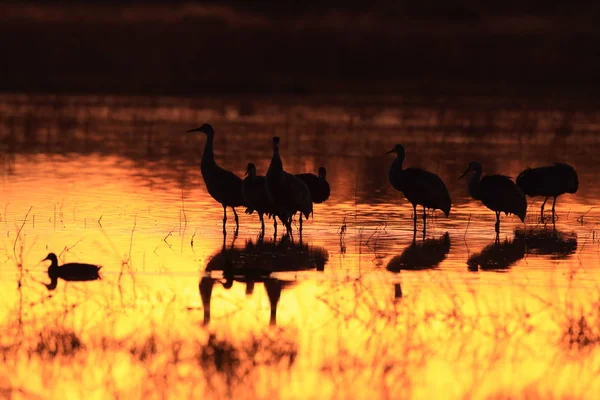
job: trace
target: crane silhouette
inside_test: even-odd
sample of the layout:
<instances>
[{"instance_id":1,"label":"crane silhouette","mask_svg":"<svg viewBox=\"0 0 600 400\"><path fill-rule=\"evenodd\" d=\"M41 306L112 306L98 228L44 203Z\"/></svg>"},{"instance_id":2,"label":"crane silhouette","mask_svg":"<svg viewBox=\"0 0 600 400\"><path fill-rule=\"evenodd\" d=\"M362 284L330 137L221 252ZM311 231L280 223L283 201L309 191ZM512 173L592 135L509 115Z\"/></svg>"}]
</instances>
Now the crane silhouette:
<instances>
[{"instance_id":1,"label":"crane silhouette","mask_svg":"<svg viewBox=\"0 0 600 400\"><path fill-rule=\"evenodd\" d=\"M468 187L469 193L471 197L482 202L486 207L495 212L496 216L495 232L498 238L500 230L500 213L503 212L507 215L510 213L517 215L523 223L526 215L527 202L524 194L510 178L506 176L497 174L491 175L487 175L482 178L482 165L478 162L472 161L459 179L472 172L474 172L469 182Z\"/></svg>"},{"instance_id":2,"label":"crane silhouette","mask_svg":"<svg viewBox=\"0 0 600 400\"><path fill-rule=\"evenodd\" d=\"M246 206L242 194L242 179L230 171L224 169L215 162L213 150L214 131L211 125L206 123L198 128L189 130L186 132L197 132L204 133L207 138L201 162L201 172L209 194L219 203L223 206L223 234L226 235L226 225L227 217L226 208L229 207L233 210L236 224L236 235L239 228L238 216L235 207Z\"/></svg>"},{"instance_id":3,"label":"crane silhouette","mask_svg":"<svg viewBox=\"0 0 600 400\"><path fill-rule=\"evenodd\" d=\"M552 219L554 222L555 216L555 206L557 197L565 193L575 194L578 189L578 178L577 173L574 168L567 164L561 163L552 164L554 165L535 168L527 168L519 174L516 180L517 186L527 195L531 197L540 196L544 196L545 199L541 206L541 220L544 221L544 207L549 197L553 197L552 212Z\"/></svg>"},{"instance_id":4,"label":"crane silhouette","mask_svg":"<svg viewBox=\"0 0 600 400\"><path fill-rule=\"evenodd\" d=\"M277 213L280 217L285 222L288 234L291 234L291 218L296 212L300 212L300 234L302 231L302 214L307 220L313 210L312 201L310 191L306 184L298 177L284 171L279 152L279 145L280 141L279 137L273 137L273 155L266 176L266 185L268 196L275 206Z\"/></svg>"},{"instance_id":5,"label":"crane silhouette","mask_svg":"<svg viewBox=\"0 0 600 400\"><path fill-rule=\"evenodd\" d=\"M319 167L317 176L311 173L306 173L296 174L296 176L302 180L306 184L310 191L311 197L313 203L318 204L325 202L329 198L330 194L330 186L326 179L326 167Z\"/></svg>"},{"instance_id":6,"label":"crane silhouette","mask_svg":"<svg viewBox=\"0 0 600 400\"><path fill-rule=\"evenodd\" d=\"M41 261L51 260L51 264L47 271L48 275L51 280L51 284L44 284L48 290L53 290L56 288L59 277L60 278L66 281L92 281L101 279L99 273L101 266L82 263L66 263L59 267L57 256L53 253L49 253L46 258Z\"/></svg>"},{"instance_id":7,"label":"crane silhouette","mask_svg":"<svg viewBox=\"0 0 600 400\"><path fill-rule=\"evenodd\" d=\"M385 154L396 153L396 158L389 167L388 178L389 182L394 189L401 191L413 207L413 211L414 233L417 229L417 205L423 206L423 230L424 236L426 231L426 209L440 209L448 218L451 207L451 201L449 192L446 186L440 178L435 174L420 168L411 168L403 169L403 164L405 157L405 149L401 144L397 144Z\"/></svg>"},{"instance_id":8,"label":"crane silhouette","mask_svg":"<svg viewBox=\"0 0 600 400\"><path fill-rule=\"evenodd\" d=\"M277 211L274 206L268 195L266 187L266 176L256 176L256 166L252 163L248 163L246 172L247 176L243 181L242 188L242 192L244 200L248 208L246 212L251 214L255 211L258 213L261 224L261 231L263 235L265 230L264 219L265 214L273 218L275 235L277 234L277 226L276 215Z\"/></svg>"}]
</instances>

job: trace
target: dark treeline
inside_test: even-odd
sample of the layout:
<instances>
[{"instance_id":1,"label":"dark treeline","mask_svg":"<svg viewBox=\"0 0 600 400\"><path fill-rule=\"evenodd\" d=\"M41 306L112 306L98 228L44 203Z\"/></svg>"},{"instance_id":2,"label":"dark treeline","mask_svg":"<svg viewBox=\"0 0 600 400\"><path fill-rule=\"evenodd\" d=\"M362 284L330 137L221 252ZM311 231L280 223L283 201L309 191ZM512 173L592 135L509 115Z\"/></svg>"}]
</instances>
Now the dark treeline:
<instances>
[{"instance_id":1,"label":"dark treeline","mask_svg":"<svg viewBox=\"0 0 600 400\"><path fill-rule=\"evenodd\" d=\"M213 13L203 4L176 3L154 9L155 17L143 19L123 18L123 7L146 9L151 6L114 1L109 3L91 2L89 13L85 13L85 5L77 5L78 14L67 5L37 5L33 14L25 2L0 16L0 48L4 61L1 70L0 90L34 92L90 92L198 96L217 93L302 93L493 94L527 96L595 95L595 88L600 81L599 31L592 20L598 8L580 3L536 2L526 1L513 6L496 1L483 5L467 1L443 3L410 1L406 2L379 1L364 7L350 2L342 12L335 1L318 5L287 1L269 8L266 2L227 1L209 3L227 6L228 12ZM52 18L40 18L45 7L53 7ZM105 18L95 18L100 8Z\"/></svg>"}]
</instances>

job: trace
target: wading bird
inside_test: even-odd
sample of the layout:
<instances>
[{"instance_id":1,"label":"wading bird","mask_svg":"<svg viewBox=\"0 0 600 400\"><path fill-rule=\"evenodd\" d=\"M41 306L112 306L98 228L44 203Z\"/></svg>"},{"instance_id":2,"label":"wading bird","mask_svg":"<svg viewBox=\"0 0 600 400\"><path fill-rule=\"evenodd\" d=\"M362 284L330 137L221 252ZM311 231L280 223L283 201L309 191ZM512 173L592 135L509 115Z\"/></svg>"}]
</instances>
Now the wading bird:
<instances>
[{"instance_id":1,"label":"wading bird","mask_svg":"<svg viewBox=\"0 0 600 400\"><path fill-rule=\"evenodd\" d=\"M281 159L279 153L279 137L273 137L273 155L266 176L266 186L269 197L277 209L277 213L285 223L288 233L291 233L291 218L296 212L300 212L300 232L302 232L302 214L308 219L313 210L312 201L309 188L301 179L284 171Z\"/></svg>"},{"instance_id":2,"label":"wading bird","mask_svg":"<svg viewBox=\"0 0 600 400\"><path fill-rule=\"evenodd\" d=\"M201 162L201 172L209 194L219 203L223 206L223 234L226 235L226 223L227 219L226 208L229 207L233 210L236 224L236 234L239 228L238 216L235 207L244 206L245 204L242 194L242 179L230 171L223 169L215 162L213 150L214 130L210 124L204 124L199 128L189 130L186 132L200 132L205 134L207 138Z\"/></svg>"},{"instance_id":3,"label":"wading bird","mask_svg":"<svg viewBox=\"0 0 600 400\"><path fill-rule=\"evenodd\" d=\"M451 201L449 192L446 186L440 178L435 174L419 168L410 168L404 169L402 167L405 157L405 152L404 147L400 144L396 144L393 149L385 154L396 153L396 158L389 168L388 179L392 187L397 190L402 192L413 207L414 233L417 229L417 205L423 206L423 231L424 235L426 231L426 209L440 209L448 218L451 207Z\"/></svg>"},{"instance_id":4,"label":"wading bird","mask_svg":"<svg viewBox=\"0 0 600 400\"><path fill-rule=\"evenodd\" d=\"M313 203L318 204L325 202L329 198L330 192L330 188L329 184L326 180L326 171L325 167L320 167L318 170L318 175L316 175L309 173L296 174L296 176L302 180L306 184L310 191L311 197Z\"/></svg>"},{"instance_id":5,"label":"wading bird","mask_svg":"<svg viewBox=\"0 0 600 400\"><path fill-rule=\"evenodd\" d=\"M268 195L266 188L266 180L265 176L256 176L256 166L252 163L248 163L246 173L247 175L242 184L242 192L244 201L248 209L245 211L251 215L255 210L258 213L261 224L261 230L263 235L265 230L264 219L265 214L273 218L275 234L276 235L277 231L276 210Z\"/></svg>"},{"instance_id":6,"label":"wading bird","mask_svg":"<svg viewBox=\"0 0 600 400\"><path fill-rule=\"evenodd\" d=\"M510 213L517 215L523 223L526 215L527 202L524 194L509 177L502 175L487 175L482 178L482 167L479 162L473 161L459 178L459 179L472 172L474 173L469 181L468 188L471 197L482 202L488 208L496 213L496 217L495 232L498 237L500 230L500 213L503 212L507 215Z\"/></svg>"},{"instance_id":7,"label":"wading bird","mask_svg":"<svg viewBox=\"0 0 600 400\"><path fill-rule=\"evenodd\" d=\"M544 221L544 207L549 197L553 197L552 212L552 219L554 222L555 214L555 204L558 196L565 193L575 194L578 189L578 179L577 172L569 165L561 163L556 163L550 166L535 168L528 168L520 173L516 180L517 186L527 195L531 197L540 196L544 196L545 199L541 206L541 220Z\"/></svg>"},{"instance_id":8,"label":"wading bird","mask_svg":"<svg viewBox=\"0 0 600 400\"><path fill-rule=\"evenodd\" d=\"M81 263L69 263L59 266L57 256L53 253L49 253L46 258L41 261L51 260L51 264L47 271L48 275L51 280L51 284L44 284L48 290L53 290L57 287L58 277L66 281L91 281L101 279L99 273L101 266Z\"/></svg>"}]
</instances>

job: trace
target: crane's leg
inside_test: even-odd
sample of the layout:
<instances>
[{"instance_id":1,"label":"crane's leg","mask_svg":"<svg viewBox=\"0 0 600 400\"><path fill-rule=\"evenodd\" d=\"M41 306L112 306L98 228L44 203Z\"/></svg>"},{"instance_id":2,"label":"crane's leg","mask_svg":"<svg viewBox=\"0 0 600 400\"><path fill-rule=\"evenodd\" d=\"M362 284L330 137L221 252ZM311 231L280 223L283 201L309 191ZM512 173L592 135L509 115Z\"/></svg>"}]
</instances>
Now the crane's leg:
<instances>
[{"instance_id":1,"label":"crane's leg","mask_svg":"<svg viewBox=\"0 0 600 400\"><path fill-rule=\"evenodd\" d=\"M423 235L424 239L426 235L426 209L424 205L423 207Z\"/></svg>"},{"instance_id":2,"label":"crane's leg","mask_svg":"<svg viewBox=\"0 0 600 400\"><path fill-rule=\"evenodd\" d=\"M395 283L394 286L394 298L395 300L399 300L403 296L401 287L400 283Z\"/></svg>"},{"instance_id":3,"label":"crane's leg","mask_svg":"<svg viewBox=\"0 0 600 400\"><path fill-rule=\"evenodd\" d=\"M261 235L264 236L265 230L264 217L263 213L260 213L259 211L259 217L261 224Z\"/></svg>"},{"instance_id":4,"label":"crane's leg","mask_svg":"<svg viewBox=\"0 0 600 400\"><path fill-rule=\"evenodd\" d=\"M413 204L413 231L416 235L417 227L417 208L416 204Z\"/></svg>"},{"instance_id":5,"label":"crane's leg","mask_svg":"<svg viewBox=\"0 0 600 400\"><path fill-rule=\"evenodd\" d=\"M300 211L299 222L299 230L300 234L302 233L303 225L303 215Z\"/></svg>"},{"instance_id":6,"label":"crane's leg","mask_svg":"<svg viewBox=\"0 0 600 400\"><path fill-rule=\"evenodd\" d=\"M556 221L555 220L555 205L557 197L555 195L554 198L552 208L552 222Z\"/></svg>"},{"instance_id":7,"label":"crane's leg","mask_svg":"<svg viewBox=\"0 0 600 400\"><path fill-rule=\"evenodd\" d=\"M239 221L237 213L234 207L231 207L234 213L234 216L236 224L236 232L239 228Z\"/></svg>"},{"instance_id":8,"label":"crane's leg","mask_svg":"<svg viewBox=\"0 0 600 400\"><path fill-rule=\"evenodd\" d=\"M277 216L273 215L273 219L274 223L273 222L274 230L274 235L276 238L277 234L277 222L276 217Z\"/></svg>"},{"instance_id":9,"label":"crane's leg","mask_svg":"<svg viewBox=\"0 0 600 400\"><path fill-rule=\"evenodd\" d=\"M226 235L226 224L227 218L226 211L226 207L227 206L223 205L223 213L224 211L223 218L223 235Z\"/></svg>"},{"instance_id":10,"label":"crane's leg","mask_svg":"<svg viewBox=\"0 0 600 400\"><path fill-rule=\"evenodd\" d=\"M542 223L544 220L544 208L546 203L548 199L548 198L547 196L541 206L541 218L540 216Z\"/></svg>"},{"instance_id":11,"label":"crane's leg","mask_svg":"<svg viewBox=\"0 0 600 400\"><path fill-rule=\"evenodd\" d=\"M500 212L496 211L496 218L495 231L497 236L499 236L500 230Z\"/></svg>"}]
</instances>

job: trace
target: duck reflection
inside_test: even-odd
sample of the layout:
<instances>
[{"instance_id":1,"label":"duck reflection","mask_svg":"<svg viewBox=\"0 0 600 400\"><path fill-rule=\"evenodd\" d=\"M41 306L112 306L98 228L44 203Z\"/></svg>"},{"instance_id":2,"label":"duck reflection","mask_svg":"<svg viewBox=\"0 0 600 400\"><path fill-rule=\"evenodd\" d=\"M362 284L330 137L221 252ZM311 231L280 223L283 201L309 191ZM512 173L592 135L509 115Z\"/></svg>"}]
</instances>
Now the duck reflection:
<instances>
[{"instance_id":1,"label":"duck reflection","mask_svg":"<svg viewBox=\"0 0 600 400\"><path fill-rule=\"evenodd\" d=\"M235 281L246 285L245 294L250 297L253 293L256 283L263 283L271 306L270 321L272 325L276 324L277 307L282 290L292 286L294 282L275 278L272 274L276 272L287 272L309 270L323 271L328 259L328 252L321 247L300 243L294 243L285 239L278 242L269 240L265 241L259 238L258 242L247 241L244 248L224 248L212 256L205 269L205 275L200 279L199 288L204 310L204 324L206 325L210 322L211 296L215 283L219 283L227 290L231 288ZM212 277L212 271L222 271L222 278Z\"/></svg>"},{"instance_id":2,"label":"duck reflection","mask_svg":"<svg viewBox=\"0 0 600 400\"><path fill-rule=\"evenodd\" d=\"M467 261L468 269L472 271L483 270L492 270L499 271L507 269L518 261L524 258L526 249L526 244L524 238L520 236L516 236L512 241L507 239L502 242L496 240L492 243L484 248L480 253L473 254Z\"/></svg>"},{"instance_id":3,"label":"duck reflection","mask_svg":"<svg viewBox=\"0 0 600 400\"><path fill-rule=\"evenodd\" d=\"M551 259L566 259L577 251L577 234L574 232L568 233L559 231L554 228L550 229L545 227L541 229L519 229L515 230L515 238L519 238L525 242L527 254L550 256Z\"/></svg>"},{"instance_id":4,"label":"duck reflection","mask_svg":"<svg viewBox=\"0 0 600 400\"><path fill-rule=\"evenodd\" d=\"M387 265L386 270L393 272L399 272L402 270L422 270L434 268L444 260L449 252L451 243L448 231L440 237L436 239L432 238L417 242L414 238L412 244L405 249L401 254L391 259Z\"/></svg>"}]
</instances>

